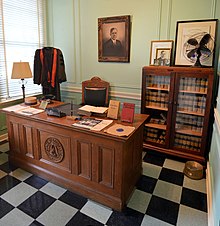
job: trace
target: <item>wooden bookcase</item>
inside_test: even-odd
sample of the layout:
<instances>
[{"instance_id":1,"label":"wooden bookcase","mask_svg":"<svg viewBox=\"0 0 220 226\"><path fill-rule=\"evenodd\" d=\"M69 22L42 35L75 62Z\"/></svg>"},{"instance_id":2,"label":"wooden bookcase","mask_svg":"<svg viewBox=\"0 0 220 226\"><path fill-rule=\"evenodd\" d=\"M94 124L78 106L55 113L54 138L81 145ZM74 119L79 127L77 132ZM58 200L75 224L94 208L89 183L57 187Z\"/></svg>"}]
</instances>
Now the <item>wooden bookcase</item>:
<instances>
[{"instance_id":1,"label":"wooden bookcase","mask_svg":"<svg viewBox=\"0 0 220 226\"><path fill-rule=\"evenodd\" d=\"M142 74L142 89L141 112L143 114L149 114L150 116L145 124L144 142L143 147L149 149L180 157L205 163L205 158L207 150L207 145L208 129L211 105L214 73L212 68L175 67L166 67L149 66L143 67Z\"/></svg>"}]
</instances>

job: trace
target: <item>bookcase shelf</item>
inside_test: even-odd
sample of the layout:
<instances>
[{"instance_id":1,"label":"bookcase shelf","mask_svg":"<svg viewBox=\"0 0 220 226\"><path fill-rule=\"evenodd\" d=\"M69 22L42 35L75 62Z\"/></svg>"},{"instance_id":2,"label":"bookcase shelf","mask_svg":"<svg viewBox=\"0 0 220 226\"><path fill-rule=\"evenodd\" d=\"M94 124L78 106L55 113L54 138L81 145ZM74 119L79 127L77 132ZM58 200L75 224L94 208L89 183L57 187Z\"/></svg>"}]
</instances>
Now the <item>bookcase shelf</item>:
<instances>
[{"instance_id":1,"label":"bookcase shelf","mask_svg":"<svg viewBox=\"0 0 220 226\"><path fill-rule=\"evenodd\" d=\"M201 137L202 135L202 133L200 132L195 131L188 129L177 129L176 132L177 133L190 135L197 136Z\"/></svg>"},{"instance_id":2,"label":"bookcase shelf","mask_svg":"<svg viewBox=\"0 0 220 226\"><path fill-rule=\"evenodd\" d=\"M146 108L155 109L163 111L168 111L168 108L164 108L155 106L152 106L146 105Z\"/></svg>"},{"instance_id":3,"label":"bookcase shelf","mask_svg":"<svg viewBox=\"0 0 220 226\"><path fill-rule=\"evenodd\" d=\"M166 130L166 125L163 125L151 123L146 123L145 126L147 127L154 128L162 130Z\"/></svg>"},{"instance_id":4,"label":"bookcase shelf","mask_svg":"<svg viewBox=\"0 0 220 226\"><path fill-rule=\"evenodd\" d=\"M177 113L185 114L194 115L200 116L204 117L205 115L202 113L195 112L191 111L177 111Z\"/></svg>"},{"instance_id":5,"label":"bookcase shelf","mask_svg":"<svg viewBox=\"0 0 220 226\"><path fill-rule=\"evenodd\" d=\"M207 92L191 91L183 90L179 90L179 92L185 93L189 93L203 95L207 95Z\"/></svg>"},{"instance_id":6,"label":"bookcase shelf","mask_svg":"<svg viewBox=\"0 0 220 226\"><path fill-rule=\"evenodd\" d=\"M145 88L151 90L156 90L167 91L168 93L169 89L168 88L164 88L150 87L149 86Z\"/></svg>"}]
</instances>

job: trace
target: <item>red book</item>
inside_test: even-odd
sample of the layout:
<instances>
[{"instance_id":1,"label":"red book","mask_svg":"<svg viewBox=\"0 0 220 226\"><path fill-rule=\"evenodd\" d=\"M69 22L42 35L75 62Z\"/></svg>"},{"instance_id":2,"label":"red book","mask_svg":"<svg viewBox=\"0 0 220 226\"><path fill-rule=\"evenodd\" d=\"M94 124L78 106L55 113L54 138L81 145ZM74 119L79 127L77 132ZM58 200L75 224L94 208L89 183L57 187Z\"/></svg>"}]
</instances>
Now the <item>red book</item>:
<instances>
[{"instance_id":1,"label":"red book","mask_svg":"<svg viewBox=\"0 0 220 226\"><path fill-rule=\"evenodd\" d=\"M121 121L129 122L132 123L134 119L135 104L131 103L123 103L123 105L121 115Z\"/></svg>"}]
</instances>

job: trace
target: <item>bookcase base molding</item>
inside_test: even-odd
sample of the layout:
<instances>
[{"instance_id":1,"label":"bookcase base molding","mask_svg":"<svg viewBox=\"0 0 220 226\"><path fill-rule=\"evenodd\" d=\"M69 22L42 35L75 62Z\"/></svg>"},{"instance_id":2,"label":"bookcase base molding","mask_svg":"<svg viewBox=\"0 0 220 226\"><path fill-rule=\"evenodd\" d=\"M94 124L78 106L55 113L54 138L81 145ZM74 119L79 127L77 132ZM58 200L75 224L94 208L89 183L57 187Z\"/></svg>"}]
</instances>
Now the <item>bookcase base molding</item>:
<instances>
[{"instance_id":1,"label":"bookcase base molding","mask_svg":"<svg viewBox=\"0 0 220 226\"><path fill-rule=\"evenodd\" d=\"M168 155L168 156L180 158L187 161L188 160L193 160L199 162L204 165L206 164L206 158L201 156L199 156L192 154L186 153L171 149L158 147L153 145L151 145L144 143L143 146L144 149L147 150L153 151L164 154Z\"/></svg>"}]
</instances>

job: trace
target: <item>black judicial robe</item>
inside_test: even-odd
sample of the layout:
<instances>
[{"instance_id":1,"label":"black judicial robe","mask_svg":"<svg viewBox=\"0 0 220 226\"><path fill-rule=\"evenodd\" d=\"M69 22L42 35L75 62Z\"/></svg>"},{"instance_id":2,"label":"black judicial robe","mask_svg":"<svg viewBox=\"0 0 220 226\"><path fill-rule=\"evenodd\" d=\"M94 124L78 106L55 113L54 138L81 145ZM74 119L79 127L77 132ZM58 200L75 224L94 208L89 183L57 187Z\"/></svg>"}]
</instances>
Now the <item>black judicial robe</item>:
<instances>
[{"instance_id":1,"label":"black judicial robe","mask_svg":"<svg viewBox=\"0 0 220 226\"><path fill-rule=\"evenodd\" d=\"M44 95L48 94L52 94L54 95L56 100L61 100L60 91L60 83L64 82L66 81L66 77L64 59L63 55L60 49L55 48L51 47L45 47L41 49L37 49L35 52L34 63L34 84L42 85L43 89L43 93Z\"/></svg>"}]
</instances>

